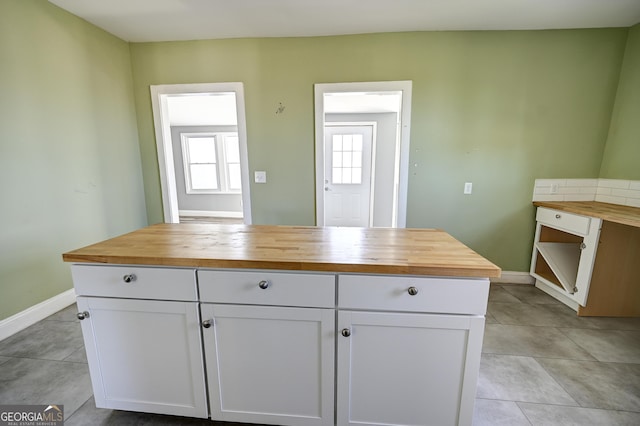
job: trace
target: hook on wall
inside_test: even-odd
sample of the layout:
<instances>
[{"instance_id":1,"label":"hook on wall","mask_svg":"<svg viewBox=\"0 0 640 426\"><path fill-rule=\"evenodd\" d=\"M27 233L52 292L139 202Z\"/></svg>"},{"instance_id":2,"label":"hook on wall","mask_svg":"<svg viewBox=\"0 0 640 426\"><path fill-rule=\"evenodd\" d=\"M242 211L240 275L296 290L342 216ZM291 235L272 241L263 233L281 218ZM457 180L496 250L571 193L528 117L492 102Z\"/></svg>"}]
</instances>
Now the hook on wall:
<instances>
[{"instance_id":1,"label":"hook on wall","mask_svg":"<svg viewBox=\"0 0 640 426\"><path fill-rule=\"evenodd\" d=\"M284 112L285 108L285 106L280 102L279 101L278 106L276 111L276 115L278 114L282 114Z\"/></svg>"}]
</instances>

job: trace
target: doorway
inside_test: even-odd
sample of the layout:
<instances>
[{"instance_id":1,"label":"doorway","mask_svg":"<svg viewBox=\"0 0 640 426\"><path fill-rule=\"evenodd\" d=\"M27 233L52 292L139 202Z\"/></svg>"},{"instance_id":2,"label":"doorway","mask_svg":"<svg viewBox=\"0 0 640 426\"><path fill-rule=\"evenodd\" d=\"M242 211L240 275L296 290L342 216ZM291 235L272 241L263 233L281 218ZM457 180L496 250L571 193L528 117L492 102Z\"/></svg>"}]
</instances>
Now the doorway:
<instances>
[{"instance_id":1,"label":"doorway","mask_svg":"<svg viewBox=\"0 0 640 426\"><path fill-rule=\"evenodd\" d=\"M251 223L251 211L243 87L242 83L205 83L205 84L151 85L151 93L162 195L164 219L166 223L177 223L181 221L199 221L221 223L231 221Z\"/></svg>"},{"instance_id":2,"label":"doorway","mask_svg":"<svg viewBox=\"0 0 640 426\"><path fill-rule=\"evenodd\" d=\"M315 84L316 150L316 225L321 226L406 227L406 213L412 81L392 81L388 82L372 82ZM336 126L362 126L374 123L370 156L360 151L345 154L345 150L336 152L333 143ZM361 156L364 165L369 158L371 167L360 168L350 163L349 172L362 174L358 184L354 182L335 184L334 172L345 173L335 166L334 158L353 159ZM336 184L340 187L336 196ZM345 136L349 133L337 133ZM369 188L368 195L364 188Z\"/></svg>"}]
</instances>

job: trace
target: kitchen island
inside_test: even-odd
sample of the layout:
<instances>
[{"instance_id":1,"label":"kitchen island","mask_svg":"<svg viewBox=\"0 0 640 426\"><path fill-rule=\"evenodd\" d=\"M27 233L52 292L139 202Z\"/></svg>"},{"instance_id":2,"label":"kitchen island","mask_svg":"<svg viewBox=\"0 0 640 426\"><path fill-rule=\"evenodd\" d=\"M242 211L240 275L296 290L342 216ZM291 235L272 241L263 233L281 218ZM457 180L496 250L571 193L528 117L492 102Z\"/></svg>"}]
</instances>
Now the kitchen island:
<instances>
[{"instance_id":1,"label":"kitchen island","mask_svg":"<svg viewBox=\"0 0 640 426\"><path fill-rule=\"evenodd\" d=\"M214 420L285 425L471 424L474 404L490 278L500 276L499 268L441 230L425 229L356 228L178 224L158 224L62 255L71 266L96 403L98 407L208 418Z\"/></svg>"}]
</instances>

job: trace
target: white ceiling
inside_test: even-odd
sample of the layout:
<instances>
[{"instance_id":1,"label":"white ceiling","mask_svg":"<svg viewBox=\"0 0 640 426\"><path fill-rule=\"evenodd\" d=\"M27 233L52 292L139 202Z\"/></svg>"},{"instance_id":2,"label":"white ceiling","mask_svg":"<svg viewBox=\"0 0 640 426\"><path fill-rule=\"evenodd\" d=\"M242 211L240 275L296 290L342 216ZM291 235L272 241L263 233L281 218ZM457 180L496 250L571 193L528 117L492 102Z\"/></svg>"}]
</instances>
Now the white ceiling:
<instances>
[{"instance_id":1,"label":"white ceiling","mask_svg":"<svg viewBox=\"0 0 640 426\"><path fill-rule=\"evenodd\" d=\"M290 37L413 31L456 30L499 30L628 27L640 22L640 0L48 0L60 7L127 41L136 42L251 37Z\"/></svg>"}]
</instances>

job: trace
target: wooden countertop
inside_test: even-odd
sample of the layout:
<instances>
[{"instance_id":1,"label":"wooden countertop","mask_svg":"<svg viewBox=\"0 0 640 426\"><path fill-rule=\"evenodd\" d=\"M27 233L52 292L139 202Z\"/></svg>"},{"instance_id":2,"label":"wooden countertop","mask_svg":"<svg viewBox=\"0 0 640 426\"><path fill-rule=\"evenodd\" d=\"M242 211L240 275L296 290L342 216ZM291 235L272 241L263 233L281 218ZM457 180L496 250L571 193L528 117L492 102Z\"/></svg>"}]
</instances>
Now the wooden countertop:
<instances>
[{"instance_id":1,"label":"wooden countertop","mask_svg":"<svg viewBox=\"0 0 640 426\"><path fill-rule=\"evenodd\" d=\"M557 201L553 202L549 201L535 201L533 204L540 207L545 207L568 212L602 219L608 221L636 227L640 227L640 208L592 201L568 202L570 201L563 202Z\"/></svg>"},{"instance_id":2,"label":"wooden countertop","mask_svg":"<svg viewBox=\"0 0 640 426\"><path fill-rule=\"evenodd\" d=\"M360 228L248 225L184 224L157 224L99 243L66 253L62 257L67 262L156 265L194 267L271 269L363 273L474 277L500 277L501 269L443 231L432 229Z\"/></svg>"}]
</instances>

